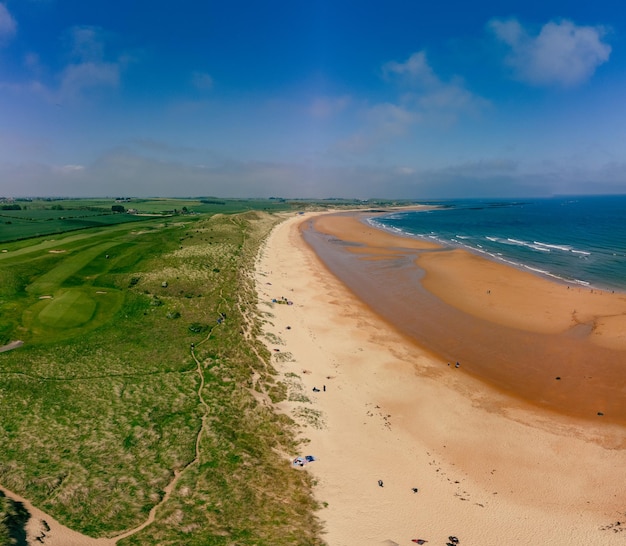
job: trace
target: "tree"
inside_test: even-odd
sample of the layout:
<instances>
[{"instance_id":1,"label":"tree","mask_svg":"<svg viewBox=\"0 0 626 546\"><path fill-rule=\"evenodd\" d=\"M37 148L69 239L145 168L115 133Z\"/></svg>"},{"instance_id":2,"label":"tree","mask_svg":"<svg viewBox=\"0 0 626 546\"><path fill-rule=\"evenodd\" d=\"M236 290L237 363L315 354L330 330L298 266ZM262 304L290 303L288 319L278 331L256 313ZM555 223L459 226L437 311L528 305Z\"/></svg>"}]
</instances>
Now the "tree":
<instances>
[{"instance_id":1,"label":"tree","mask_svg":"<svg viewBox=\"0 0 626 546\"><path fill-rule=\"evenodd\" d=\"M122 213L126 211L125 207L121 205L113 205L111 208L112 211Z\"/></svg>"}]
</instances>

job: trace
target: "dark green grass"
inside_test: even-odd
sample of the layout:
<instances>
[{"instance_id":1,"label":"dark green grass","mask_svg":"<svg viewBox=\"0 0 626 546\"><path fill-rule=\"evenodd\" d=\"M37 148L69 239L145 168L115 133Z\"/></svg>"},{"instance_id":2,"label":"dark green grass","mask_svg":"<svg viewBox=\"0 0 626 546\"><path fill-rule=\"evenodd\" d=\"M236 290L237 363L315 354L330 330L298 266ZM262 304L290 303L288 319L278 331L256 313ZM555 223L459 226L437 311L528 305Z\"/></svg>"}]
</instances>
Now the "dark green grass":
<instances>
[{"instance_id":1,"label":"dark green grass","mask_svg":"<svg viewBox=\"0 0 626 546\"><path fill-rule=\"evenodd\" d=\"M20 219L34 221L50 221L64 219L95 218L102 216L114 215L109 206L108 210L100 210L100 211L81 209L67 210L32 209L12 210L0 210L0 219L8 218L11 219Z\"/></svg>"},{"instance_id":2,"label":"dark green grass","mask_svg":"<svg viewBox=\"0 0 626 546\"><path fill-rule=\"evenodd\" d=\"M0 243L48 235L60 234L70 231L93 227L99 227L118 224L145 221L145 218L126 214L92 214L82 217L60 217L34 220L30 218L18 217L0 216Z\"/></svg>"},{"instance_id":3,"label":"dark green grass","mask_svg":"<svg viewBox=\"0 0 626 546\"><path fill-rule=\"evenodd\" d=\"M286 457L296 449L290 421L256 402L253 391L279 392L266 349L258 342L241 334L248 327L255 329L256 297L249 274L259 243L275 220L264 214L250 214L191 219L182 223L113 226L106 231L71 234L49 245L43 241L16 244L0 258L0 313L0 332L6 340L25 339L24 347L0 355L0 399L3 405L0 426L0 483L21 494L68 526L92 536L112 536L142 524L151 508L159 502L175 471L183 472L168 502L160 506L155 523L119 544L250 544L261 545L322 544L307 473L292 471ZM189 349L194 342L205 384L202 393L207 409L198 396L200 377ZM200 439L200 457L195 461L196 440L204 419L207 425ZM204 326L199 334L188 328L195 323ZM55 299L39 300L49 290ZM89 317L90 300L97 304Z\"/></svg>"}]
</instances>

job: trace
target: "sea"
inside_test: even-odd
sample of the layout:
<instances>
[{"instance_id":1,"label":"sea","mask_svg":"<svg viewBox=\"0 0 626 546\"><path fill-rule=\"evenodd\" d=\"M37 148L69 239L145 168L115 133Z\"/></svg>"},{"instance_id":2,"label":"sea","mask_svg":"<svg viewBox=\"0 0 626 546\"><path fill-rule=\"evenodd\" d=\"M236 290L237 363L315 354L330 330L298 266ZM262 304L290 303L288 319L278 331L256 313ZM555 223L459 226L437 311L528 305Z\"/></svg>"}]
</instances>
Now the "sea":
<instances>
[{"instance_id":1,"label":"sea","mask_svg":"<svg viewBox=\"0 0 626 546\"><path fill-rule=\"evenodd\" d=\"M451 200L423 203L436 207L428 210L410 211L399 211L369 219L372 225L404 235L433 241L447 247L460 247L498 261L564 282L606 290L626 292L626 195L606 196L572 196L530 199L482 200L475 199Z\"/></svg>"}]
</instances>

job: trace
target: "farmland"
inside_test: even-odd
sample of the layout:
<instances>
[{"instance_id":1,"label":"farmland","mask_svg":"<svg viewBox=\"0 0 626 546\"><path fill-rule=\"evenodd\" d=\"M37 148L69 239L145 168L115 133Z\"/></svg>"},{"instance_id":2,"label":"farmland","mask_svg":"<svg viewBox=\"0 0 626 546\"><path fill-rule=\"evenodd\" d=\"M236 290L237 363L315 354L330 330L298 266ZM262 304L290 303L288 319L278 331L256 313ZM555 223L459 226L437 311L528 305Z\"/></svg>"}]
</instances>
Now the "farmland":
<instances>
[{"instance_id":1,"label":"farmland","mask_svg":"<svg viewBox=\"0 0 626 546\"><path fill-rule=\"evenodd\" d=\"M0 243L62 233L89 228L145 221L146 216L167 216L223 213L230 214L254 210L275 211L291 209L298 205L278 199L228 199L206 198L182 199L111 199L48 199L21 199L0 203ZM123 208L125 212L114 212L114 207Z\"/></svg>"},{"instance_id":2,"label":"farmland","mask_svg":"<svg viewBox=\"0 0 626 546\"><path fill-rule=\"evenodd\" d=\"M116 214L73 216L66 200L61 210L29 208L19 211L3 211L16 221L48 223L63 231L62 220L94 221L87 229L71 229L43 237L4 239L0 261L0 345L19 340L25 343L17 349L0 354L0 396L4 413L0 430L0 484L22 495L72 529L94 537L117 537L127 532L120 545L163 544L322 544L308 474L291 471L283 455L293 452L296 445L292 422L257 399L279 400L285 389L277 381L265 348L257 339L256 297L250 273L259 243L279 219L265 210L250 211L254 203L261 209L302 208L276 201L231 203L171 202L146 203L144 209L158 217ZM169 484L176 484L166 503L160 504L154 522L138 532L131 531L146 521L149 511L161 502ZM96 224L95 218L123 217L125 221ZM250 212L214 214L229 207ZM164 213L174 205L188 214ZM60 212L65 218L44 219ZM107 206L93 201L89 207Z\"/></svg>"}]
</instances>

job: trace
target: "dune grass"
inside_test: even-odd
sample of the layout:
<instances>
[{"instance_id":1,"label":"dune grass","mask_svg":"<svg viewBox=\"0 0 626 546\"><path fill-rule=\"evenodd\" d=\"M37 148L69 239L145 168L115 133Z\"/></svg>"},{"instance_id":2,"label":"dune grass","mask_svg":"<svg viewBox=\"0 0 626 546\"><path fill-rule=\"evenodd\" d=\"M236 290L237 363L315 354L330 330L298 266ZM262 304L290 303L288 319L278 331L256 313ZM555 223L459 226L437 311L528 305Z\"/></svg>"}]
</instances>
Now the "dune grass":
<instances>
[{"instance_id":1,"label":"dune grass","mask_svg":"<svg viewBox=\"0 0 626 546\"><path fill-rule=\"evenodd\" d=\"M0 483L22 495L70 527L92 536L116 536L143 523L154 506L159 504L153 524L119 542L123 545L164 544L248 544L263 545L322 544L308 473L292 471L287 458L297 449L290 420L274 412L268 400L282 397L287 390L277 382L265 347L257 340L260 330L256 314L256 295L250 273L259 244L278 219L266 213L250 212L238 215L218 215L162 224L116 226L95 234L58 237L52 246L43 241L15 244L0 259L0 339L24 339L24 347L0 355L0 398L4 413L0 428ZM178 477L168 501L159 505L175 473Z\"/></svg>"}]
</instances>

